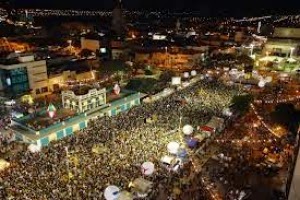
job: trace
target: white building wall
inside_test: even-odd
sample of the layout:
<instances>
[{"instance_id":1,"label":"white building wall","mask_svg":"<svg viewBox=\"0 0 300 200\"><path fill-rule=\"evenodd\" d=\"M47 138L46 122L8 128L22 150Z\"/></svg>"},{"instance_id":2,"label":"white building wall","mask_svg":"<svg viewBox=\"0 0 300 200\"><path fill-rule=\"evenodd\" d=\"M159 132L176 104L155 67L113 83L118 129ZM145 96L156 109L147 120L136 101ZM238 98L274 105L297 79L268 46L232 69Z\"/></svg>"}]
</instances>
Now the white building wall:
<instances>
[{"instance_id":1,"label":"white building wall","mask_svg":"<svg viewBox=\"0 0 300 200\"><path fill-rule=\"evenodd\" d=\"M300 196L300 147L299 150L298 155L296 163L292 180L289 193L289 197L288 200L298 200Z\"/></svg>"}]
</instances>

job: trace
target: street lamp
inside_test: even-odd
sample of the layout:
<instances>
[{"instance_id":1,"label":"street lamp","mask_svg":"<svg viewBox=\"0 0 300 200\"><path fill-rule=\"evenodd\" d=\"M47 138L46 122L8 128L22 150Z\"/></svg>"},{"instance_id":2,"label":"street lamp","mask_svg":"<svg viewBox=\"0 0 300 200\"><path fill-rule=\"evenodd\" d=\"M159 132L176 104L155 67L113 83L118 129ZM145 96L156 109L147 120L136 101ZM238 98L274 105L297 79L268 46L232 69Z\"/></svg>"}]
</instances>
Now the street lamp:
<instances>
[{"instance_id":1,"label":"street lamp","mask_svg":"<svg viewBox=\"0 0 300 200\"><path fill-rule=\"evenodd\" d=\"M168 63L168 47L166 45L165 50L166 58L167 56L165 63L167 64L165 64L167 67Z\"/></svg>"},{"instance_id":2,"label":"street lamp","mask_svg":"<svg viewBox=\"0 0 300 200\"><path fill-rule=\"evenodd\" d=\"M290 50L290 58L292 58L292 55L295 48L293 47L291 47Z\"/></svg>"},{"instance_id":3,"label":"street lamp","mask_svg":"<svg viewBox=\"0 0 300 200\"><path fill-rule=\"evenodd\" d=\"M251 47L250 56L252 57L253 56L253 52L254 46L252 43L250 46Z\"/></svg>"}]
</instances>

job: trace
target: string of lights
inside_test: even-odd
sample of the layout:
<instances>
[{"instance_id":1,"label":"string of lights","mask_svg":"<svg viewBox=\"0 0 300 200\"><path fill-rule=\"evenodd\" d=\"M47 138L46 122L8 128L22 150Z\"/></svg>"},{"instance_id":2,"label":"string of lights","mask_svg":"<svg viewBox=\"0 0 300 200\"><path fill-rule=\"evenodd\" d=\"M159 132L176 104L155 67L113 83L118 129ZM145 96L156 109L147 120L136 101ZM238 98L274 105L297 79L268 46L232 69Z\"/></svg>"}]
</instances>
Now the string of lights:
<instances>
[{"instance_id":1,"label":"string of lights","mask_svg":"<svg viewBox=\"0 0 300 200\"><path fill-rule=\"evenodd\" d=\"M266 144L271 143L276 141L275 139L261 140L250 140L252 139L245 140L241 140L235 139L237 140L215 140L215 142L221 144L225 143L240 144Z\"/></svg>"},{"instance_id":2,"label":"string of lights","mask_svg":"<svg viewBox=\"0 0 300 200\"><path fill-rule=\"evenodd\" d=\"M256 99L258 100L254 100L254 102L258 104L262 104L263 102L267 104L280 103L292 102L295 101L300 100L300 95L298 95L298 96L286 98L277 100L269 100L265 101Z\"/></svg>"},{"instance_id":3,"label":"string of lights","mask_svg":"<svg viewBox=\"0 0 300 200\"><path fill-rule=\"evenodd\" d=\"M276 135L278 134L274 131L272 129L268 124L267 125L263 119L264 118L260 116L257 111L254 105L251 103L250 106L252 109L254 113L260 122L262 126L268 130L268 131L274 135Z\"/></svg>"}]
</instances>

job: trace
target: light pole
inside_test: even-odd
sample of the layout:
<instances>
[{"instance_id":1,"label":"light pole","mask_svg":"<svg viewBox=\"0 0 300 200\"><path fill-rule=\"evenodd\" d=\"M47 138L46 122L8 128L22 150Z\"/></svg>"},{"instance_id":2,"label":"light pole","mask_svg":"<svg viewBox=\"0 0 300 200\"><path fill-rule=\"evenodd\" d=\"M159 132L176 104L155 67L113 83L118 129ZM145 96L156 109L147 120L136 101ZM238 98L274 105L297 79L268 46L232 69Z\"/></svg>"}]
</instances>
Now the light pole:
<instances>
[{"instance_id":1,"label":"light pole","mask_svg":"<svg viewBox=\"0 0 300 200\"><path fill-rule=\"evenodd\" d=\"M166 45L165 50L166 57L165 64L167 67L168 63L168 47Z\"/></svg>"},{"instance_id":2,"label":"light pole","mask_svg":"<svg viewBox=\"0 0 300 200\"><path fill-rule=\"evenodd\" d=\"M250 56L252 57L253 56L253 52L254 46L252 43L250 46L251 47Z\"/></svg>"},{"instance_id":3,"label":"light pole","mask_svg":"<svg viewBox=\"0 0 300 200\"><path fill-rule=\"evenodd\" d=\"M293 47L291 47L290 50L290 58L292 58L293 52L295 48Z\"/></svg>"}]
</instances>

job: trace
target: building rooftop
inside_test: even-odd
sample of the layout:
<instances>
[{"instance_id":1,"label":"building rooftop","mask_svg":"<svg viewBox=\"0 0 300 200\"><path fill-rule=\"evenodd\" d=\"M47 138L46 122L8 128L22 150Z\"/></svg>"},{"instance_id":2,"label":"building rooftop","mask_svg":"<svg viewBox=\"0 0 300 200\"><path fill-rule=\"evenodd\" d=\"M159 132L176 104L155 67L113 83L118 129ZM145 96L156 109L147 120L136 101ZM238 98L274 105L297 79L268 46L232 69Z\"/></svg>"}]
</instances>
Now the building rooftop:
<instances>
[{"instance_id":1,"label":"building rooftop","mask_svg":"<svg viewBox=\"0 0 300 200\"><path fill-rule=\"evenodd\" d=\"M12 65L17 64L31 62L44 60L36 57L35 54L31 53L32 52L18 53L12 52L8 52L0 55L0 64L3 65Z\"/></svg>"},{"instance_id":2,"label":"building rooftop","mask_svg":"<svg viewBox=\"0 0 300 200\"><path fill-rule=\"evenodd\" d=\"M71 89L74 93L76 96L83 95L84 95L88 94L91 89L93 89L93 87L88 85L83 85L79 86L76 86Z\"/></svg>"},{"instance_id":3,"label":"building rooftop","mask_svg":"<svg viewBox=\"0 0 300 200\"><path fill-rule=\"evenodd\" d=\"M70 60L67 60L62 62L51 64L48 65L48 69L47 70L49 75L52 76L57 74L61 74L64 71L75 71L76 73L80 73L87 72L91 70L91 68L88 62L89 61L76 61L74 62Z\"/></svg>"},{"instance_id":4,"label":"building rooftop","mask_svg":"<svg viewBox=\"0 0 300 200\"><path fill-rule=\"evenodd\" d=\"M274 42L283 43L298 43L300 42L300 38L296 38L280 37L270 37L272 38L268 38L267 43L273 42L276 43Z\"/></svg>"},{"instance_id":5,"label":"building rooftop","mask_svg":"<svg viewBox=\"0 0 300 200\"><path fill-rule=\"evenodd\" d=\"M300 39L300 28L290 28L282 27L278 27L276 28L275 28L273 36L279 38L291 38Z\"/></svg>"},{"instance_id":6,"label":"building rooftop","mask_svg":"<svg viewBox=\"0 0 300 200\"><path fill-rule=\"evenodd\" d=\"M49 127L53 125L57 124L70 118L75 116L76 113L69 109L61 108L56 111L55 117L51 118L49 117L47 112L46 109L42 110L41 111L34 115L28 115L18 119L15 119L15 122L16 121L22 125L32 130L37 131L48 128ZM17 126L20 128L20 127L23 128L21 126Z\"/></svg>"},{"instance_id":7,"label":"building rooftop","mask_svg":"<svg viewBox=\"0 0 300 200\"><path fill-rule=\"evenodd\" d=\"M136 49L135 53L156 53L160 52L162 53L166 53L166 51L170 54L179 54L177 53L183 54L187 54L191 55L199 53L202 51L189 48L172 47L168 47L167 50L164 46L164 48L140 48Z\"/></svg>"}]
</instances>

